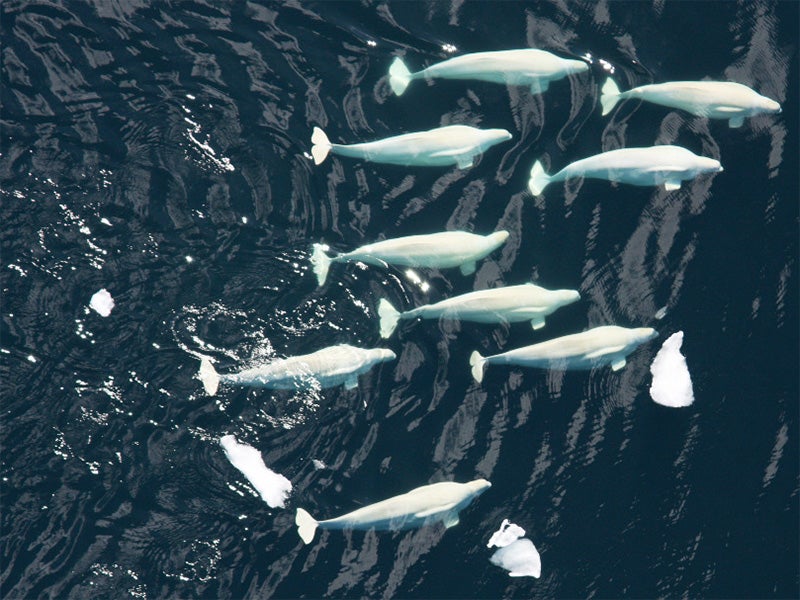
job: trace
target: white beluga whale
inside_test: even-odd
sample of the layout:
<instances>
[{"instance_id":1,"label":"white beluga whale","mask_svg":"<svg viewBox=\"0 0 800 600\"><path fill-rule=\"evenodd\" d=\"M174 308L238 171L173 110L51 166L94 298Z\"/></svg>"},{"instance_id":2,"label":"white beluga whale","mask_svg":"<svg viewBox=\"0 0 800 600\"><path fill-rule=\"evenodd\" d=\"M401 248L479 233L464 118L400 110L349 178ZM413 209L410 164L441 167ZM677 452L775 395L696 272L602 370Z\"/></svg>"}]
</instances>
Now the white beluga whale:
<instances>
[{"instance_id":1,"label":"white beluga whale","mask_svg":"<svg viewBox=\"0 0 800 600\"><path fill-rule=\"evenodd\" d=\"M563 370L591 369L608 365L615 371L625 367L626 357L640 345L657 336L657 331L649 327L637 328L627 328L616 326L601 326L579 333L565 336L491 356L485 357L474 351L470 357L470 364L473 377L477 382L481 382L486 364L505 364Z\"/></svg>"},{"instance_id":2,"label":"white beluga whale","mask_svg":"<svg viewBox=\"0 0 800 600\"><path fill-rule=\"evenodd\" d=\"M619 149L605 152L573 162L551 176L546 173L540 161L536 161L531 170L528 187L533 195L538 196L551 182L559 182L578 177L601 179L640 186L658 186L663 184L666 190L680 189L682 181L692 179L699 174L721 172L723 168L718 160L697 155L682 147L671 145L658 145L653 147Z\"/></svg>"},{"instance_id":3,"label":"white beluga whale","mask_svg":"<svg viewBox=\"0 0 800 600\"><path fill-rule=\"evenodd\" d=\"M423 486L402 494L367 506L333 519L318 521L302 508L297 509L295 522L298 528L298 533L305 544L309 544L313 539L317 528L325 529L384 530L400 530L417 528L441 521L448 528L458 524L460 511L492 485L486 479L478 479L467 483L443 482Z\"/></svg>"},{"instance_id":4,"label":"white beluga whale","mask_svg":"<svg viewBox=\"0 0 800 600\"><path fill-rule=\"evenodd\" d=\"M434 78L465 80L477 80L504 84L530 86L532 93L546 92L551 81L559 80L571 74L587 71L589 67L587 63L581 60L564 59L544 50L534 49L517 49L511 50L481 52L462 55L437 63L417 72L411 72L400 58L395 59L389 70L389 84L396 95L401 95L412 80Z\"/></svg>"},{"instance_id":5,"label":"white beluga whale","mask_svg":"<svg viewBox=\"0 0 800 600\"><path fill-rule=\"evenodd\" d=\"M457 165L461 170L473 166L475 158L494 145L512 139L511 133L504 129L481 129L464 125L450 125L430 130L404 134L376 141L344 145L331 143L323 130L317 127L313 128L311 152L316 165L321 164L330 152L342 156L358 158L372 162L410 166L444 166Z\"/></svg>"},{"instance_id":6,"label":"white beluga whale","mask_svg":"<svg viewBox=\"0 0 800 600\"><path fill-rule=\"evenodd\" d=\"M602 115L608 114L620 100L636 99L686 111L697 116L715 119L728 120L730 128L739 128L747 117L764 113L781 113L780 103L761 95L745 85L733 82L701 81L682 81L645 85L621 92L613 79L609 78L602 87L601 94Z\"/></svg>"},{"instance_id":7,"label":"white beluga whale","mask_svg":"<svg viewBox=\"0 0 800 600\"><path fill-rule=\"evenodd\" d=\"M206 357L202 357L199 375L207 394L215 395L220 383L238 386L288 390L299 390L334 387L343 384L348 390L358 386L358 376L370 370L374 365L397 358L392 350L380 348L365 349L343 344L328 347L306 355L293 356L274 360L262 365L234 373L218 374L210 359Z\"/></svg>"},{"instance_id":8,"label":"white beluga whale","mask_svg":"<svg viewBox=\"0 0 800 600\"><path fill-rule=\"evenodd\" d=\"M545 318L559 308L580 300L580 293L574 290L549 290L531 283L520 285L496 288L472 292L402 312L397 311L387 299L381 299L379 303L380 331L382 337L386 338L390 337L396 326L399 319L434 319L441 318L456 319L481 323L506 323L524 321L530 321L533 329L539 329L545 326Z\"/></svg>"},{"instance_id":9,"label":"white beluga whale","mask_svg":"<svg viewBox=\"0 0 800 600\"><path fill-rule=\"evenodd\" d=\"M313 268L320 286L325 282L331 263L348 262L361 262L366 264L382 266L390 265L416 267L439 268L460 267L462 274L467 275L474 273L477 261L485 257L505 242L510 234L506 231L502 230L485 236L459 231L451 231L394 238L365 245L352 251L332 257L327 255L328 246L321 244L314 244L311 259Z\"/></svg>"}]
</instances>

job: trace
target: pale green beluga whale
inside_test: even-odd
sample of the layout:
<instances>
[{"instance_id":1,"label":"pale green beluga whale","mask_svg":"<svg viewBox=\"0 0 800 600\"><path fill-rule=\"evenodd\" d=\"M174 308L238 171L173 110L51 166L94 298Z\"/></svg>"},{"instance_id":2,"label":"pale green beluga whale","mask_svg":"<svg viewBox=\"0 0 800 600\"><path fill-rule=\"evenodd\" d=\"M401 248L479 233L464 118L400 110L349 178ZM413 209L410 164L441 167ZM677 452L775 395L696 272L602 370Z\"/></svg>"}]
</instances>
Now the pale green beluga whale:
<instances>
[{"instance_id":1,"label":"pale green beluga whale","mask_svg":"<svg viewBox=\"0 0 800 600\"><path fill-rule=\"evenodd\" d=\"M561 337L491 356L485 357L476 351L470 356L470 364L473 377L477 382L481 382L486 364L504 364L562 370L590 369L610 365L613 370L619 370L625 366L627 356L639 346L657 336L657 331L649 327L635 328L627 328L616 326L601 326L579 333Z\"/></svg>"},{"instance_id":2,"label":"pale green beluga whale","mask_svg":"<svg viewBox=\"0 0 800 600\"><path fill-rule=\"evenodd\" d=\"M609 78L602 87L601 94L602 115L608 114L620 100L632 98L686 111L697 116L715 119L728 120L730 128L739 128L747 117L763 113L781 113L780 103L761 95L745 85L733 82L701 81L682 81L645 85L621 92L613 79Z\"/></svg>"},{"instance_id":3,"label":"pale green beluga whale","mask_svg":"<svg viewBox=\"0 0 800 600\"><path fill-rule=\"evenodd\" d=\"M342 156L358 158L372 162L410 166L444 166L457 165L461 170L473 166L475 158L494 145L512 139L511 133L504 129L481 129L464 125L450 125L430 130L404 134L370 142L351 144L332 144L323 130L318 127L313 128L311 153L316 165L321 164L330 152Z\"/></svg>"},{"instance_id":4,"label":"pale green beluga whale","mask_svg":"<svg viewBox=\"0 0 800 600\"><path fill-rule=\"evenodd\" d=\"M396 95L401 95L413 79L438 78L464 80L477 80L505 84L529 86L533 93L545 92L552 81L559 80L571 74L579 73L589 70L589 65L584 61L561 58L547 51L536 49L517 49L511 50L481 52L462 55L437 63L417 72L411 72L399 57L394 60L389 71L389 84Z\"/></svg>"},{"instance_id":5,"label":"pale green beluga whale","mask_svg":"<svg viewBox=\"0 0 800 600\"><path fill-rule=\"evenodd\" d=\"M458 524L460 511L492 485L486 479L478 479L467 483L443 482L423 486L402 494L367 506L333 519L318 521L302 508L297 509L295 522L298 528L298 533L305 544L309 544L313 539L317 528L325 529L384 530L400 530L417 528L441 521L448 528Z\"/></svg>"},{"instance_id":6,"label":"pale green beluga whale","mask_svg":"<svg viewBox=\"0 0 800 600\"><path fill-rule=\"evenodd\" d=\"M386 361L393 360L397 357L393 351L381 348L365 349L343 344L328 347L306 355L293 356L274 360L262 365L235 373L219 374L208 357L202 357L199 376L207 394L215 395L220 383L238 386L277 389L292 389L297 390L327 388L343 385L348 389L357 388L359 375L368 372L373 366Z\"/></svg>"},{"instance_id":7,"label":"pale green beluga whale","mask_svg":"<svg viewBox=\"0 0 800 600\"><path fill-rule=\"evenodd\" d=\"M391 265L415 267L442 268L459 267L463 275L470 275L476 270L476 261L485 257L505 242L510 234L506 231L502 230L485 236L459 231L450 231L431 234L416 235L389 239L365 245L352 251L331 257L326 254L328 246L314 243L311 259L312 265L320 286L325 282L331 263L348 262L361 262L366 264L382 266Z\"/></svg>"},{"instance_id":8,"label":"pale green beluga whale","mask_svg":"<svg viewBox=\"0 0 800 600\"><path fill-rule=\"evenodd\" d=\"M531 283L520 285L496 288L467 293L432 304L425 305L403 312L396 310L389 301L384 298L379 301L380 332L382 337L389 338L396 327L398 319L426 319L447 318L482 323L504 323L530 321L533 329L539 329L545 326L545 318L559 308L580 300L580 293L574 290L549 290Z\"/></svg>"},{"instance_id":9,"label":"pale green beluga whale","mask_svg":"<svg viewBox=\"0 0 800 600\"><path fill-rule=\"evenodd\" d=\"M680 189L682 181L692 179L700 174L722 172L723 168L718 160L697 155L683 147L671 145L657 145L652 147L636 148L625 148L605 152L573 162L551 176L546 173L540 161L536 161L531 170L528 186L533 195L538 196L551 182L559 182L578 177L600 179L640 186L655 186L664 185L666 191Z\"/></svg>"}]
</instances>

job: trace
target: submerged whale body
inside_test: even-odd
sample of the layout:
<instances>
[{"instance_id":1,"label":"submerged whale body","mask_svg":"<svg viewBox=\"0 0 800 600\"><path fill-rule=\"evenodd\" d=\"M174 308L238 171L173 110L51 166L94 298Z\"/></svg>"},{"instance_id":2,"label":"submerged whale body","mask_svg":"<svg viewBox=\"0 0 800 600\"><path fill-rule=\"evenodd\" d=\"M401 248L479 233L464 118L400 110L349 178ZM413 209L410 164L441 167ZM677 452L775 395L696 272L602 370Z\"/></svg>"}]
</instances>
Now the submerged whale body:
<instances>
[{"instance_id":1,"label":"submerged whale body","mask_svg":"<svg viewBox=\"0 0 800 600\"><path fill-rule=\"evenodd\" d=\"M637 328L627 328L616 326L601 326L579 333L561 337L491 356L485 357L474 351L470 357L470 364L473 378L481 383L486 365L491 364L506 364L564 370L575 369L589 369L609 365L616 371L625 366L627 356L643 343L657 336L657 331L649 327Z\"/></svg>"},{"instance_id":2,"label":"submerged whale body","mask_svg":"<svg viewBox=\"0 0 800 600\"><path fill-rule=\"evenodd\" d=\"M602 115L608 114L620 100L637 99L672 108L681 109L697 116L727 120L731 128L739 128L747 117L764 113L781 113L780 103L761 95L745 85L733 82L699 81L686 81L670 82L640 86L622 93L613 79L609 78L603 86L601 92Z\"/></svg>"},{"instance_id":3,"label":"submerged whale body","mask_svg":"<svg viewBox=\"0 0 800 600\"><path fill-rule=\"evenodd\" d=\"M531 283L519 285L476 291L453 297L433 304L425 305L403 312L397 311L387 299L381 299L379 303L380 331L382 337L387 338L391 335L400 319L426 319L447 318L482 323L503 323L529 321L534 329L539 329L545 326L545 317L561 307L580 300L580 294L574 290L549 290Z\"/></svg>"},{"instance_id":4,"label":"submerged whale body","mask_svg":"<svg viewBox=\"0 0 800 600\"><path fill-rule=\"evenodd\" d=\"M463 275L470 275L476 270L476 261L485 257L507 240L509 232L501 230L485 236L459 231L451 231L394 238L365 245L355 250L332 257L326 254L328 247L321 244L314 244L311 259L313 268L320 286L325 282L331 263L348 262L359 262L380 266L391 265L415 267L442 268L459 267Z\"/></svg>"},{"instance_id":5,"label":"submerged whale body","mask_svg":"<svg viewBox=\"0 0 800 600\"><path fill-rule=\"evenodd\" d=\"M318 521L302 508L297 509L295 522L298 528L298 533L305 544L309 544L313 539L317 528L327 529L384 530L399 530L417 528L437 522L441 522L448 528L458 524L460 511L492 485L486 479L478 479L468 483L442 482L423 486L402 494L367 506L333 519Z\"/></svg>"},{"instance_id":6,"label":"submerged whale body","mask_svg":"<svg viewBox=\"0 0 800 600\"><path fill-rule=\"evenodd\" d=\"M644 148L625 148L605 152L573 162L551 176L546 173L540 161L536 161L531 171L528 187L533 195L538 196L551 182L558 182L577 177L592 178L641 186L658 186L663 184L666 190L680 189L682 181L692 179L702 173L722 172L723 168L718 160L696 155L689 150L679 146L669 145L658 145Z\"/></svg>"},{"instance_id":7,"label":"submerged whale body","mask_svg":"<svg viewBox=\"0 0 800 600\"><path fill-rule=\"evenodd\" d=\"M396 95L402 95L411 81L416 79L435 78L466 80L477 80L498 83L530 86L532 93L541 93L548 89L550 82L561 79L571 74L587 71L589 67L586 62L579 60L564 59L545 51L537 49L518 49L512 50L481 52L462 55L437 63L417 72L411 72L400 58L396 58L390 67L389 84Z\"/></svg>"},{"instance_id":8,"label":"submerged whale body","mask_svg":"<svg viewBox=\"0 0 800 600\"><path fill-rule=\"evenodd\" d=\"M404 134L376 141L344 145L331 143L324 131L318 127L313 128L311 153L316 165L321 164L330 153L380 163L410 166L446 166L455 165L462 170L471 167L476 157L492 146L511 139L511 133L504 129L481 129L464 125L450 125L430 130Z\"/></svg>"},{"instance_id":9,"label":"submerged whale body","mask_svg":"<svg viewBox=\"0 0 800 600\"><path fill-rule=\"evenodd\" d=\"M382 348L365 349L343 344L328 347L309 354L278 359L262 365L235 373L218 374L208 357L202 358L199 376L208 395L215 395L220 383L239 386L275 389L293 389L297 390L334 387L343 384L348 390L358 386L358 376L366 372L379 363L396 359L394 351Z\"/></svg>"}]
</instances>

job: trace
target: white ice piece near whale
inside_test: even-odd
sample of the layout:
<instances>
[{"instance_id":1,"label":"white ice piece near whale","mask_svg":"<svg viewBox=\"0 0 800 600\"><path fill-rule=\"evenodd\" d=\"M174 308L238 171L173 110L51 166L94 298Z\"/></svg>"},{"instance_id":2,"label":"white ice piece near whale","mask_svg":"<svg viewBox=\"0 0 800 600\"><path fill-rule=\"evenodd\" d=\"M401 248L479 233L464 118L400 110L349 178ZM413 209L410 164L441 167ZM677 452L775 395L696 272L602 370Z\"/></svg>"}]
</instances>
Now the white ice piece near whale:
<instances>
[{"instance_id":1,"label":"white ice piece near whale","mask_svg":"<svg viewBox=\"0 0 800 600\"><path fill-rule=\"evenodd\" d=\"M396 327L398 319L428 319L447 318L482 323L506 323L524 321L530 321L533 329L539 329L545 326L545 318L559 308L580 300L580 293L574 290L549 290L532 283L477 291L453 297L433 304L425 305L403 312L397 311L387 299L381 299L379 303L380 331L382 337L389 338Z\"/></svg>"},{"instance_id":2,"label":"white ice piece near whale","mask_svg":"<svg viewBox=\"0 0 800 600\"><path fill-rule=\"evenodd\" d=\"M298 528L298 533L305 544L309 544L313 539L317 528L325 529L384 530L400 530L417 528L441 521L448 528L458 524L460 511L492 485L486 479L478 479L467 483L443 482L426 485L394 497L363 507L339 517L327 520L318 521L302 508L297 509L295 522Z\"/></svg>"},{"instance_id":3,"label":"white ice piece near whale","mask_svg":"<svg viewBox=\"0 0 800 600\"><path fill-rule=\"evenodd\" d=\"M331 263L350 262L360 262L371 265L385 266L389 265L414 267L443 268L459 267L463 275L475 273L476 261L481 260L505 242L510 234L503 230L485 236L461 231L451 231L394 238L368 244L349 252L330 257L325 252L330 249L325 245L314 244L311 259L312 265L320 286L325 282Z\"/></svg>"},{"instance_id":4,"label":"white ice piece near whale","mask_svg":"<svg viewBox=\"0 0 800 600\"><path fill-rule=\"evenodd\" d=\"M530 539L524 537L525 530L508 520L504 519L499 530L494 533L487 544L489 548L495 546L499 548L490 558L490 562L509 571L509 576L514 577L532 576L539 579L541 572L541 559L539 553Z\"/></svg>"},{"instance_id":5,"label":"white ice piece near whale","mask_svg":"<svg viewBox=\"0 0 800 600\"><path fill-rule=\"evenodd\" d=\"M394 60L389 71L389 84L396 95L402 95L411 81L417 79L437 78L463 80L477 80L505 84L529 86L533 93L545 92L552 81L559 80L569 75L589 70L589 65L581 60L564 59L544 50L534 49L516 49L471 53L456 57L437 63L417 72L411 72L399 57Z\"/></svg>"},{"instance_id":6,"label":"white ice piece near whale","mask_svg":"<svg viewBox=\"0 0 800 600\"><path fill-rule=\"evenodd\" d=\"M464 125L450 125L429 130L404 134L370 142L350 144L332 144L325 132L318 127L314 127L311 140L312 144L311 154L316 165L320 165L331 152L336 155L356 158L379 163L412 166L445 166L456 165L460 169L466 169L473 165L475 158L494 145L512 139L511 133L504 129L481 129Z\"/></svg>"},{"instance_id":7,"label":"white ice piece near whale","mask_svg":"<svg viewBox=\"0 0 800 600\"><path fill-rule=\"evenodd\" d=\"M485 357L476 351L470 356L470 364L473 377L478 382L482 381L485 367L489 364L506 364L562 370L590 369L610 365L614 371L624 368L626 361L626 357L640 345L652 339L658 335L654 329L648 327L634 328L627 328L616 326L601 326L579 333L561 337L491 356Z\"/></svg>"},{"instance_id":8,"label":"white ice piece near whale","mask_svg":"<svg viewBox=\"0 0 800 600\"><path fill-rule=\"evenodd\" d=\"M286 500L292 489L292 484L286 477L269 469L264 463L261 453L250 445L237 441L234 435L226 435L220 438L219 442L231 464L247 478L265 502L271 507L284 507Z\"/></svg>"},{"instance_id":9,"label":"white ice piece near whale","mask_svg":"<svg viewBox=\"0 0 800 600\"><path fill-rule=\"evenodd\" d=\"M685 407L691 405L694 401L694 396L691 378L685 358L680 351L683 340L683 331L678 331L665 340L661 348L656 355L650 367L653 378L650 390L650 395L655 402L664 406L673 407Z\"/></svg>"},{"instance_id":10,"label":"white ice piece near whale","mask_svg":"<svg viewBox=\"0 0 800 600\"><path fill-rule=\"evenodd\" d=\"M394 351L382 348L364 349L345 344L341 344L328 347L306 355L293 356L272 361L262 365L234 373L219 374L208 357L202 357L199 375L207 394L215 395L220 383L241 386L274 389L292 389L297 390L334 387L343 384L348 390L358 386L358 376L366 372L379 363L396 359Z\"/></svg>"},{"instance_id":11,"label":"white ice piece near whale","mask_svg":"<svg viewBox=\"0 0 800 600\"><path fill-rule=\"evenodd\" d=\"M601 94L602 115L608 114L620 100L636 99L686 111L694 115L713 119L728 120L729 127L736 128L741 127L746 117L764 113L772 114L781 113L780 103L759 94L745 85L733 82L703 81L681 81L644 85L621 92L613 79L609 78L602 87Z\"/></svg>"},{"instance_id":12,"label":"white ice piece near whale","mask_svg":"<svg viewBox=\"0 0 800 600\"><path fill-rule=\"evenodd\" d=\"M626 148L608 151L573 162L551 176L546 173L540 161L536 161L531 170L528 188L534 196L539 196L551 182L559 182L578 177L600 179L640 186L655 186L664 185L666 191L680 189L682 181L692 179L700 174L722 172L723 168L718 160L697 155L683 147L671 145L657 145L652 147Z\"/></svg>"}]
</instances>

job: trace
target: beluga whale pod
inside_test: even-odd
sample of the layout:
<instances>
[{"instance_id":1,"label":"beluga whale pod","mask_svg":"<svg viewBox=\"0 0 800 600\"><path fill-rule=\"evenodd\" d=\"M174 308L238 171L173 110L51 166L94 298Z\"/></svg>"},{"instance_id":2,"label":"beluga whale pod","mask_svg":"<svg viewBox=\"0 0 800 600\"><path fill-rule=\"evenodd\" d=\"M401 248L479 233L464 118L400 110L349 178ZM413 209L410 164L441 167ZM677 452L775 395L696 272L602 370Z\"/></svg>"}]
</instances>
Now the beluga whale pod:
<instances>
[{"instance_id":1,"label":"beluga whale pod","mask_svg":"<svg viewBox=\"0 0 800 600\"><path fill-rule=\"evenodd\" d=\"M484 358L477 350L470 355L470 364L473 377L477 382L482 382L485 366L491 364L504 364L560 370L580 370L591 369L608 365L615 371L623 368L626 364L626 357L642 344L652 339L658 335L657 331L649 327L635 328L627 328L616 326L601 326L579 333L561 337Z\"/></svg>"},{"instance_id":2,"label":"beluga whale pod","mask_svg":"<svg viewBox=\"0 0 800 600\"><path fill-rule=\"evenodd\" d=\"M321 164L329 153L379 163L409 166L447 166L456 165L460 170L473 166L475 158L494 145L512 139L511 133L504 129L481 129L464 125L450 125L425 131L409 133L370 142L343 145L331 143L324 131L318 127L313 128L311 153L316 165Z\"/></svg>"},{"instance_id":3,"label":"beluga whale pod","mask_svg":"<svg viewBox=\"0 0 800 600\"><path fill-rule=\"evenodd\" d=\"M301 390L334 387L343 384L348 390L358 387L358 376L366 372L379 363L396 359L394 351L381 348L365 349L343 344L328 347L306 355L300 355L274 360L265 364L235 373L218 374L209 358L203 356L198 376L207 394L216 395L220 383L238 386L288 390Z\"/></svg>"},{"instance_id":4,"label":"beluga whale pod","mask_svg":"<svg viewBox=\"0 0 800 600\"><path fill-rule=\"evenodd\" d=\"M350 262L360 262L371 265L384 266L388 265L435 268L444 268L459 267L463 275L469 275L475 272L477 261L485 257L505 242L510 234L506 231L502 230L485 236L461 231L450 231L431 234L416 235L389 239L365 245L352 251L332 257L326 254L328 247L322 244L314 244L311 259L312 266L320 286L325 282L331 263Z\"/></svg>"},{"instance_id":5,"label":"beluga whale pod","mask_svg":"<svg viewBox=\"0 0 800 600\"><path fill-rule=\"evenodd\" d=\"M411 72L399 57L394 60L389 71L389 84L396 95L402 95L412 80L435 78L484 81L503 84L529 86L533 93L547 92L550 82L559 80L571 74L585 72L590 68L586 62L579 60L565 59L543 50L535 49L516 49L510 50L481 52L462 55L437 63L417 72Z\"/></svg>"},{"instance_id":6,"label":"beluga whale pod","mask_svg":"<svg viewBox=\"0 0 800 600\"><path fill-rule=\"evenodd\" d=\"M311 543L317 529L358 530L401 530L417 528L439 522L449 528L459 523L459 512L466 507L478 496L491 487L491 483L484 479L478 479L467 483L443 482L423 486L402 494L367 506L333 519L318 521L302 508L297 508L295 521L298 528L298 533L305 545Z\"/></svg>"},{"instance_id":7,"label":"beluga whale pod","mask_svg":"<svg viewBox=\"0 0 800 600\"><path fill-rule=\"evenodd\" d=\"M580 293L574 290L549 290L531 283L477 291L464 294L435 303L421 306L401 313L385 298L380 300L378 310L380 321L380 332L382 337L386 338L390 337L400 319L428 319L447 318L482 323L504 323L529 321L534 330L545 326L545 318L559 308L580 300Z\"/></svg>"},{"instance_id":8,"label":"beluga whale pod","mask_svg":"<svg viewBox=\"0 0 800 600\"><path fill-rule=\"evenodd\" d=\"M621 92L613 79L608 78L601 90L602 115L608 114L620 100L636 99L686 111L697 116L728 121L729 127L734 128L741 127L746 117L764 113L781 113L780 103L759 94L745 85L733 82L701 81L682 81L645 85Z\"/></svg>"},{"instance_id":9,"label":"beluga whale pod","mask_svg":"<svg viewBox=\"0 0 800 600\"><path fill-rule=\"evenodd\" d=\"M605 152L573 162L554 174L547 174L540 161L536 161L531 170L528 188L534 196L541 195L546 187L551 183L578 177L600 179L640 186L656 186L663 185L667 191L680 189L682 181L694 179L698 174L722 172L723 168L718 160L697 155L683 147L671 145L658 145L650 147L617 149Z\"/></svg>"}]
</instances>

